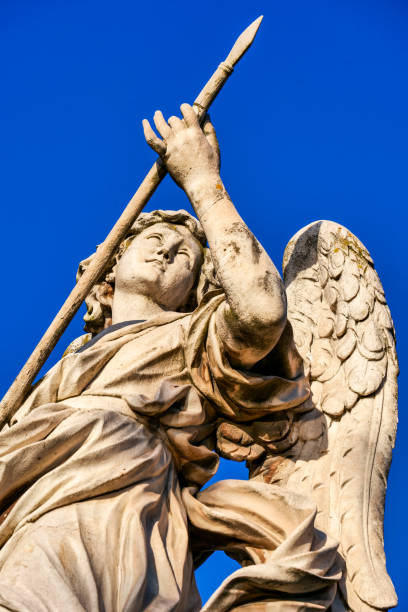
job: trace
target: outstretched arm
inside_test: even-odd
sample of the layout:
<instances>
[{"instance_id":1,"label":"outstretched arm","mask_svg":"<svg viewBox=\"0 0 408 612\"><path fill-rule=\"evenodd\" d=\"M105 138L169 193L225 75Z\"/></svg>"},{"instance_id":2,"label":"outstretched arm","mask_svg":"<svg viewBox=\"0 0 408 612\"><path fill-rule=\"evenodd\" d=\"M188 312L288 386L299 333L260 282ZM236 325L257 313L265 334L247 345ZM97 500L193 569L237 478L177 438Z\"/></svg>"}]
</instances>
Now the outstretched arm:
<instances>
[{"instance_id":1,"label":"outstretched arm","mask_svg":"<svg viewBox=\"0 0 408 612\"><path fill-rule=\"evenodd\" d=\"M218 277L226 294L227 302L223 310L218 310L217 331L235 365L249 368L265 356L278 341L286 322L286 296L282 281L272 261L241 218L230 199L220 177L218 150L215 132L208 120L202 130L192 106L184 103L181 107L183 119L172 117L166 122L159 110L154 115L155 125L163 140L157 137L148 122L144 120L145 137L149 145L161 156L174 180L186 193L205 231Z\"/></svg>"}]
</instances>

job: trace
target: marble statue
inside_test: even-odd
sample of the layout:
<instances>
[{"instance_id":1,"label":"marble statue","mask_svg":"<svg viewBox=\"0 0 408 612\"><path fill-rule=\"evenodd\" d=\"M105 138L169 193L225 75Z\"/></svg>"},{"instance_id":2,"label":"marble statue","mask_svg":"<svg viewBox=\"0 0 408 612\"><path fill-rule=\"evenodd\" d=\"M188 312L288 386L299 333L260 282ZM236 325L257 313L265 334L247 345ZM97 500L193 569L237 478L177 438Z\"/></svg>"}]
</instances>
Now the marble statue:
<instances>
[{"instance_id":1,"label":"marble statue","mask_svg":"<svg viewBox=\"0 0 408 612\"><path fill-rule=\"evenodd\" d=\"M145 140L158 153L173 179L185 191L199 220L183 210L142 213L87 298L86 334L72 343L60 361L39 382L0 435L0 610L24 612L239 611L248 612L322 610L364 612L387 609L397 603L385 566L382 525L387 472L395 434L397 365L393 326L380 283L369 254L356 237L336 223L321 221L302 229L286 246L283 282L270 258L236 211L220 178L217 138L208 117L202 129L192 107L184 103L181 118L154 114L159 137L145 120ZM193 570L215 550L223 550L243 566L218 586L202 609ZM221 481L203 490L203 485L216 473L219 456L247 462L250 479ZM92 256L79 265L78 279L91 263Z\"/></svg>"}]
</instances>

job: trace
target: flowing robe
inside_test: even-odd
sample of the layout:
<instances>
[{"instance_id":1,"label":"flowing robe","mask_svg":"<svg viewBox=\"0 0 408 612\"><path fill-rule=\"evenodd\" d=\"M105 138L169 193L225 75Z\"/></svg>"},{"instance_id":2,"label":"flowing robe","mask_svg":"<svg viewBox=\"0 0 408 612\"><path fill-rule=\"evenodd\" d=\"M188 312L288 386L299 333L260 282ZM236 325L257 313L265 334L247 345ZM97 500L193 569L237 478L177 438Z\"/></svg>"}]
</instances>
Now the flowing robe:
<instances>
[{"instance_id":1,"label":"flowing robe","mask_svg":"<svg viewBox=\"0 0 408 612\"><path fill-rule=\"evenodd\" d=\"M261 482L225 481L198 492L217 470L218 456L214 451L216 425L225 418L233 422L250 422L276 411L292 410L309 395L295 348L287 342L274 348L272 363L279 363L280 372L260 373L235 370L229 363L216 331L216 309L224 307L223 295L212 294L193 314L164 313L148 321L132 323L105 334L84 350L66 356L52 368L19 410L10 428L0 435L0 611L37 612L197 611L201 605L194 578L189 529L198 557L218 548L240 560L244 566L224 582L204 608L208 610L304 610L309 597L318 598L310 610L329 608L340 574L336 559L336 546L313 528L315 508L302 497Z\"/></svg>"}]
</instances>

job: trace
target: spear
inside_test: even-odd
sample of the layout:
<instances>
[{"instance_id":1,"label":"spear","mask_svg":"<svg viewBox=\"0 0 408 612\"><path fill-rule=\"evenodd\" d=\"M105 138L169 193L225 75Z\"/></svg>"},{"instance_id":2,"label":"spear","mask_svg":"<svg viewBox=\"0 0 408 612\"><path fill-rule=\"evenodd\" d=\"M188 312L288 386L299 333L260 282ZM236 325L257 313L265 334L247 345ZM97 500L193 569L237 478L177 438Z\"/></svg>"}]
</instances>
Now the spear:
<instances>
[{"instance_id":1,"label":"spear","mask_svg":"<svg viewBox=\"0 0 408 612\"><path fill-rule=\"evenodd\" d=\"M154 164L103 243L98 248L90 264L70 294L4 397L0 405L0 428L11 418L24 400L34 380L51 353L59 339L95 283L100 277L114 253L144 207L155 191L167 172L159 158ZM200 119L204 117L206 112L233 71L234 67L251 45L259 27L263 16L260 16L243 31L236 41L227 57L218 67L197 97L193 105Z\"/></svg>"}]
</instances>

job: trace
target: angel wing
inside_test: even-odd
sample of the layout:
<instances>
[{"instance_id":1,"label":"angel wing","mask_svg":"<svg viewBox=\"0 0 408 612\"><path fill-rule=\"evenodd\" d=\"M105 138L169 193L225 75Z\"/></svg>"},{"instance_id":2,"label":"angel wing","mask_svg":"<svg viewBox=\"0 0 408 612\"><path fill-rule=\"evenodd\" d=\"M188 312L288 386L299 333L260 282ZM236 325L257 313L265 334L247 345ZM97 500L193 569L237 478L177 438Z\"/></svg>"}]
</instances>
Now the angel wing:
<instances>
[{"instance_id":1,"label":"angel wing","mask_svg":"<svg viewBox=\"0 0 408 612\"><path fill-rule=\"evenodd\" d=\"M368 251L358 239L340 224L320 220L300 230L288 244L284 256L284 276L288 299L288 314L293 328L295 341L310 377L312 394L309 403L310 410L295 416L294 424L296 443L286 454L286 460L274 458L265 461L264 479L301 491L315 499L318 508L317 527L339 540L341 553L346 563L345 579L340 589L345 602L338 601L333 610L350 609L354 612L385 610L396 605L397 601L394 589L386 570L383 543L383 518L386 487L397 422L397 383L398 367L393 324L381 284Z\"/></svg>"}]
</instances>

